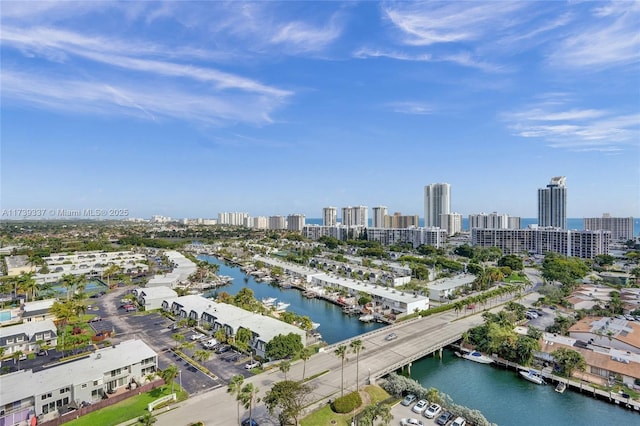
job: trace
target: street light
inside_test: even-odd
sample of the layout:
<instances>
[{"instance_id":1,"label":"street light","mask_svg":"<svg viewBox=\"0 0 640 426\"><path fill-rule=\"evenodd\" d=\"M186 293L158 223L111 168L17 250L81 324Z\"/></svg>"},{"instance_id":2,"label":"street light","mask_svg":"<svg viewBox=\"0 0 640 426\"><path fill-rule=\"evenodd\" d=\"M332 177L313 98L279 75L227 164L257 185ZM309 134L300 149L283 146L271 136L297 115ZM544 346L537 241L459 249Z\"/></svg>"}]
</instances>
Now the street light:
<instances>
[{"instance_id":1,"label":"street light","mask_svg":"<svg viewBox=\"0 0 640 426\"><path fill-rule=\"evenodd\" d=\"M182 385L181 374L181 370L179 370L179 379L180 387L182 390Z\"/></svg>"}]
</instances>

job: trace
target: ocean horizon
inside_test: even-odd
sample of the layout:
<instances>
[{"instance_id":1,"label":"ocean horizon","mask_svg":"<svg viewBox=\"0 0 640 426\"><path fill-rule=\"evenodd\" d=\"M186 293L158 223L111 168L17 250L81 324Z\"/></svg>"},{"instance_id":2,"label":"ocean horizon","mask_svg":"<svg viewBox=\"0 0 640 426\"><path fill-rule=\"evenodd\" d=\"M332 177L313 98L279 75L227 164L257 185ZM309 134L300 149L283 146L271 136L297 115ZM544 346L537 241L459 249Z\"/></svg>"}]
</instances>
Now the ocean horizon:
<instances>
[{"instance_id":1,"label":"ocean horizon","mask_svg":"<svg viewBox=\"0 0 640 426\"><path fill-rule=\"evenodd\" d=\"M579 231L584 229L583 222L583 218L567 218L567 227L571 230L577 230ZM521 228L523 229L531 225L537 224L537 218L521 218ZM322 218L307 218L305 222L310 225L322 225ZM640 232L640 218L634 218L634 235L638 236ZM462 227L464 231L469 231L469 223L468 218L463 218ZM424 219L420 218L419 223L420 227L424 226ZM368 222L370 227L372 224L372 219L370 218Z\"/></svg>"}]
</instances>

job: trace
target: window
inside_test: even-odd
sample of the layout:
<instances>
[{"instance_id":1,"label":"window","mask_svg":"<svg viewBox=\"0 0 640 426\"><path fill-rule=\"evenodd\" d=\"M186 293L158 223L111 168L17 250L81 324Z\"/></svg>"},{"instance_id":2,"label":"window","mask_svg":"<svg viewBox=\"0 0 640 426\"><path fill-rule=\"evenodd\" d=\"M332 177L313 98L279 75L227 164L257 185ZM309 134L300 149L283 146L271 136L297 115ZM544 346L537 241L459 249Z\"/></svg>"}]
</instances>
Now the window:
<instances>
[{"instance_id":1,"label":"window","mask_svg":"<svg viewBox=\"0 0 640 426\"><path fill-rule=\"evenodd\" d=\"M16 338L16 342L23 342L24 340L24 336L21 336Z\"/></svg>"},{"instance_id":2,"label":"window","mask_svg":"<svg viewBox=\"0 0 640 426\"><path fill-rule=\"evenodd\" d=\"M96 380L96 381L93 382L93 385L96 386L100 383Z\"/></svg>"},{"instance_id":3,"label":"window","mask_svg":"<svg viewBox=\"0 0 640 426\"><path fill-rule=\"evenodd\" d=\"M112 370L111 373L111 377L113 377L121 374L122 370L119 368L120 369Z\"/></svg>"},{"instance_id":4,"label":"window","mask_svg":"<svg viewBox=\"0 0 640 426\"><path fill-rule=\"evenodd\" d=\"M11 344L14 343L14 339L12 338L7 338L6 342L7 344Z\"/></svg>"},{"instance_id":5,"label":"window","mask_svg":"<svg viewBox=\"0 0 640 426\"><path fill-rule=\"evenodd\" d=\"M81 388L83 389L87 388L87 384L82 384Z\"/></svg>"}]
</instances>

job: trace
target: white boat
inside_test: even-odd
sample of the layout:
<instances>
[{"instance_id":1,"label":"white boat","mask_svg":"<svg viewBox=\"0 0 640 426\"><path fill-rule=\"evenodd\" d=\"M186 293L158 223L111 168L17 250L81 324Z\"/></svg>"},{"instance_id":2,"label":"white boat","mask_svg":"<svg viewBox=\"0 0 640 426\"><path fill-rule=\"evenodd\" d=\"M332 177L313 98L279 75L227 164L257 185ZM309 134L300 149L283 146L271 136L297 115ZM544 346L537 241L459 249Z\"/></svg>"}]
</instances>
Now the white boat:
<instances>
[{"instance_id":1,"label":"white boat","mask_svg":"<svg viewBox=\"0 0 640 426\"><path fill-rule=\"evenodd\" d=\"M523 371L519 371L519 373L522 377L531 382L537 384L543 384L545 383L543 378L539 373L534 370L527 370L529 371L521 370Z\"/></svg>"},{"instance_id":2,"label":"white boat","mask_svg":"<svg viewBox=\"0 0 640 426\"><path fill-rule=\"evenodd\" d=\"M312 322L312 330L314 330L318 328L319 328L320 324L321 323Z\"/></svg>"},{"instance_id":3,"label":"white boat","mask_svg":"<svg viewBox=\"0 0 640 426\"><path fill-rule=\"evenodd\" d=\"M369 322L374 320L374 316L371 314L366 314L359 317L359 320L363 322Z\"/></svg>"},{"instance_id":4,"label":"white boat","mask_svg":"<svg viewBox=\"0 0 640 426\"><path fill-rule=\"evenodd\" d=\"M278 302L275 307L275 310L278 311L282 311L287 310L285 309L291 305L288 303L282 302Z\"/></svg>"},{"instance_id":5,"label":"white boat","mask_svg":"<svg viewBox=\"0 0 640 426\"><path fill-rule=\"evenodd\" d=\"M557 387L556 385L555 391L559 393L563 393L564 392L566 388L566 384L563 382L558 382Z\"/></svg>"},{"instance_id":6,"label":"white boat","mask_svg":"<svg viewBox=\"0 0 640 426\"><path fill-rule=\"evenodd\" d=\"M263 305L268 306L270 306L274 304L277 299L278 298L272 297L268 297L270 298L263 298L262 301Z\"/></svg>"},{"instance_id":7,"label":"white boat","mask_svg":"<svg viewBox=\"0 0 640 426\"><path fill-rule=\"evenodd\" d=\"M484 364L490 364L494 362L494 360L487 356L477 351L474 351L470 352L461 354L461 357L472 361Z\"/></svg>"}]
</instances>

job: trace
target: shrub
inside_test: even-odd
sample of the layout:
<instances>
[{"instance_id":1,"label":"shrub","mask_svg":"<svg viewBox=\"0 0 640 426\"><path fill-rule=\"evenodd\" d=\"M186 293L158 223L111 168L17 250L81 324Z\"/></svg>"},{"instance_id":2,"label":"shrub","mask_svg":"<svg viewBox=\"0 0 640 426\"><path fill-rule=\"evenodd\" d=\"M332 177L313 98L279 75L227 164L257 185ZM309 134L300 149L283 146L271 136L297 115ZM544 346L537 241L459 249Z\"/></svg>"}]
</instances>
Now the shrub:
<instances>
[{"instance_id":1,"label":"shrub","mask_svg":"<svg viewBox=\"0 0 640 426\"><path fill-rule=\"evenodd\" d=\"M332 408L334 412L339 413L348 413L361 406L362 404L362 400L360 394L357 392L353 392L342 397L338 398L332 403Z\"/></svg>"}]
</instances>

